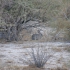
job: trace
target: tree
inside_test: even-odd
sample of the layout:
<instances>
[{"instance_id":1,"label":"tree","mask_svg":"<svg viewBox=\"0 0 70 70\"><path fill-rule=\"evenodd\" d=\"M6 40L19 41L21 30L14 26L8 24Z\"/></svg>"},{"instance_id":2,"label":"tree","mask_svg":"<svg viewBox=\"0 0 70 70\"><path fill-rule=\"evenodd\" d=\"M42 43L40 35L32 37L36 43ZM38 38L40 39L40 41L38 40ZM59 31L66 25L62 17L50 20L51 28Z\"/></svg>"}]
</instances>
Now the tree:
<instances>
[{"instance_id":1,"label":"tree","mask_svg":"<svg viewBox=\"0 0 70 70\"><path fill-rule=\"evenodd\" d=\"M8 38L6 38L10 41L13 40L17 40L18 36L17 38L19 32L21 28L21 24L23 20L22 21L23 17L24 16L21 16L23 8L22 7L22 6L17 4L16 1L12 0L9 1L9 0L4 1L6 0L0 0L0 3L1 7L0 5L1 10L0 15L1 13L2 21L3 19L6 24L7 31L8 35L7 33L8 37L7 35ZM13 39L13 37L14 37L14 38Z\"/></svg>"}]
</instances>

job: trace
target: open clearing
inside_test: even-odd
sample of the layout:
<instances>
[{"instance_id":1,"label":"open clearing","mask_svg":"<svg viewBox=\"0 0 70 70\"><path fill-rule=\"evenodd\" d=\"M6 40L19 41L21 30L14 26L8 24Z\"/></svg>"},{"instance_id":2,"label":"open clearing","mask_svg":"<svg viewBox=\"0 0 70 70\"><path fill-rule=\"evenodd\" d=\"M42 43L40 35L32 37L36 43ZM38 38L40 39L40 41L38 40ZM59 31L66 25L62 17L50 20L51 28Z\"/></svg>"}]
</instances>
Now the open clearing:
<instances>
[{"instance_id":1,"label":"open clearing","mask_svg":"<svg viewBox=\"0 0 70 70\"><path fill-rule=\"evenodd\" d=\"M68 48L70 47L70 43L66 43L56 42L48 42L46 43L47 42L43 43L38 42L40 43L36 42L25 42L22 44L9 43L5 44L0 44L0 70L16 70L16 68L12 68L12 66L17 67L17 70L23 70L24 67L28 66L28 64L25 64L23 60L24 59L28 60L29 58L30 60L30 56L28 54L29 51L31 51L31 48L29 47L34 47L35 48L37 46L42 46L46 48L47 53L53 55L47 62L45 66L44 67L45 69L49 68L50 69L60 67L60 68L64 67L68 69L69 70L70 64L70 52ZM7 67L11 66L10 69Z\"/></svg>"}]
</instances>

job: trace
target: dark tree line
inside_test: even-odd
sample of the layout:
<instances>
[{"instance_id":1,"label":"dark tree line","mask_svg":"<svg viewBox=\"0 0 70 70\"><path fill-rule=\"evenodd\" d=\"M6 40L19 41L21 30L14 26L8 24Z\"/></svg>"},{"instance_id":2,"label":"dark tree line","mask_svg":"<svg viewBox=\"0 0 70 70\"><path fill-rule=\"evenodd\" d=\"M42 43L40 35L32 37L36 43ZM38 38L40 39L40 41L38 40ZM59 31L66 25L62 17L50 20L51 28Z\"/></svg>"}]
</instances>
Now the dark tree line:
<instances>
[{"instance_id":1,"label":"dark tree line","mask_svg":"<svg viewBox=\"0 0 70 70\"><path fill-rule=\"evenodd\" d=\"M27 14L29 16L28 13L27 13L28 12L25 7L22 6L22 5L20 5L15 0L0 0L0 8L1 10L0 10L0 16L4 22L7 23L1 27L5 27L7 30L5 32L6 32L5 35L6 36L7 40L12 41L12 40L18 40L18 35L20 31L22 30L22 27L21 27L23 23L25 23L27 18L26 17L27 17ZM27 12L25 13L25 12ZM0 24L2 24L0 23ZM1 25L0 26L1 26Z\"/></svg>"}]
</instances>

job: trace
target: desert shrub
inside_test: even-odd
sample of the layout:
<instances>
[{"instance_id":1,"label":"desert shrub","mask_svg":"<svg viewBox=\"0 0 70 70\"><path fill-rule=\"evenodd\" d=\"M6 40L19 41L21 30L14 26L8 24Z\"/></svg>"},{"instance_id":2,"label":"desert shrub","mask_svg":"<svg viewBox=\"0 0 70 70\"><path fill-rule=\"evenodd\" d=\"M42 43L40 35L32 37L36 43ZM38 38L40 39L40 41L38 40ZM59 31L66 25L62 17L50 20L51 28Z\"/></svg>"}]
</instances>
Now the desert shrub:
<instances>
[{"instance_id":1,"label":"desert shrub","mask_svg":"<svg viewBox=\"0 0 70 70\"><path fill-rule=\"evenodd\" d=\"M70 40L70 21L63 18L59 18L53 21L50 21L49 23L50 27L56 28L56 34L54 36L60 32L63 34L64 34L64 40L69 42Z\"/></svg>"},{"instance_id":2,"label":"desert shrub","mask_svg":"<svg viewBox=\"0 0 70 70\"><path fill-rule=\"evenodd\" d=\"M57 25L57 29L59 32L62 28L66 33L66 35L65 35L69 42L70 38L70 21L61 19L59 20L58 20Z\"/></svg>"},{"instance_id":3,"label":"desert shrub","mask_svg":"<svg viewBox=\"0 0 70 70\"><path fill-rule=\"evenodd\" d=\"M40 68L44 66L49 58L52 56L47 54L49 53L46 52L44 47L37 47L35 48L31 48L31 49L30 53L28 50L28 54L30 57L30 59L28 58L29 59L25 58L27 59L26 62L24 58L25 63L26 63L30 66L34 66Z\"/></svg>"},{"instance_id":4,"label":"desert shrub","mask_svg":"<svg viewBox=\"0 0 70 70\"><path fill-rule=\"evenodd\" d=\"M34 18L39 19L43 21L43 22L53 19L51 18L55 18L59 11L60 7L60 5L61 5L59 1L53 0L54 1L50 0L42 0L44 1L40 0L21 0L23 1L19 0L21 1L18 0L18 3L24 7L27 8L25 7L29 7L32 12L33 13L34 13L33 10L35 11L39 10L39 12L35 12L37 13L30 15Z\"/></svg>"}]
</instances>

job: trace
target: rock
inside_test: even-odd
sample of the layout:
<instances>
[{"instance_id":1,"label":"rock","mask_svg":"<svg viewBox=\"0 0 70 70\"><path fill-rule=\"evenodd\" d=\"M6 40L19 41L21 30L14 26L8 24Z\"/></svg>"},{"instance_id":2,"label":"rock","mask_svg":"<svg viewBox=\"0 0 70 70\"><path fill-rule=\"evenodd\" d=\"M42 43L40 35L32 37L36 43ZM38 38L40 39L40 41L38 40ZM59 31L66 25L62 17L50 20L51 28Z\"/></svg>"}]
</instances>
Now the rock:
<instances>
[{"instance_id":1,"label":"rock","mask_svg":"<svg viewBox=\"0 0 70 70\"><path fill-rule=\"evenodd\" d=\"M33 34L32 36L32 40L37 40L41 39L42 35L40 34Z\"/></svg>"},{"instance_id":2,"label":"rock","mask_svg":"<svg viewBox=\"0 0 70 70\"><path fill-rule=\"evenodd\" d=\"M40 26L39 22L35 21L30 21L28 22L23 24L22 27L22 28L27 29L28 28Z\"/></svg>"},{"instance_id":3,"label":"rock","mask_svg":"<svg viewBox=\"0 0 70 70\"><path fill-rule=\"evenodd\" d=\"M39 32L41 31L38 31L38 34L33 34L32 36L32 40L37 40L41 39L43 35Z\"/></svg>"}]
</instances>

